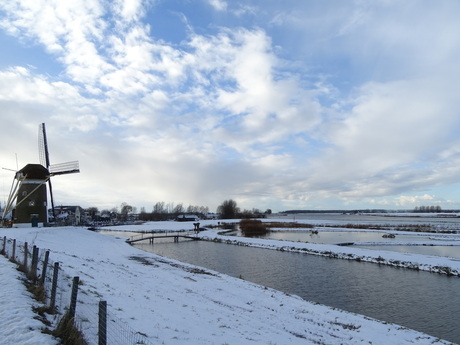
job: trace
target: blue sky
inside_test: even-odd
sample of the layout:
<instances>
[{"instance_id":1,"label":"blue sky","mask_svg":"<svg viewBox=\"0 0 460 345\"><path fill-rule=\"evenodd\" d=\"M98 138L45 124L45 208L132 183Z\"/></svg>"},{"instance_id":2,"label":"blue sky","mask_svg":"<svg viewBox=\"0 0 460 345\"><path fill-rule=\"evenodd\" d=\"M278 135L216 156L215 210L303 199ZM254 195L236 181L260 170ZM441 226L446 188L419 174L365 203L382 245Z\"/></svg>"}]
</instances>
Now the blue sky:
<instances>
[{"instance_id":1,"label":"blue sky","mask_svg":"<svg viewBox=\"0 0 460 345\"><path fill-rule=\"evenodd\" d=\"M223 201L232 198L242 207L274 210L301 209L411 208L436 204L445 209L460 208L460 125L458 87L460 72L460 4L457 0L359 1L342 0L272 1L176 0L84 1L60 2L40 0L11 1L0 3L0 114L2 121L0 166L15 169L29 163L38 163L37 133L39 123L46 123L52 163L80 160L81 174L54 177L53 183L56 203L111 208L125 202L149 212L157 201L209 206L212 211ZM1 203L7 198L13 177L10 171L2 170Z\"/></svg>"}]
</instances>

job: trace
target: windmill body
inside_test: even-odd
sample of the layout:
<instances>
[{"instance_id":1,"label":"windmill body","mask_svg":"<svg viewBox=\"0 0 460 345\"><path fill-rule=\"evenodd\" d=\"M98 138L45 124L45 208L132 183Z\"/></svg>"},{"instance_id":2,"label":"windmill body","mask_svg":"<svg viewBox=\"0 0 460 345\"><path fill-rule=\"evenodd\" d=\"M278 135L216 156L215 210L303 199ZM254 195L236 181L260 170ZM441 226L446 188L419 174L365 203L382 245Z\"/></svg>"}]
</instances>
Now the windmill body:
<instances>
[{"instance_id":1,"label":"windmill body","mask_svg":"<svg viewBox=\"0 0 460 345\"><path fill-rule=\"evenodd\" d=\"M46 168L39 164L28 164L16 173L15 179L22 182L19 187L17 192L16 201L15 214L14 212L15 224L18 226L22 224L29 226L42 226L48 222L47 201L47 194L46 183L49 178L49 173Z\"/></svg>"}]
</instances>

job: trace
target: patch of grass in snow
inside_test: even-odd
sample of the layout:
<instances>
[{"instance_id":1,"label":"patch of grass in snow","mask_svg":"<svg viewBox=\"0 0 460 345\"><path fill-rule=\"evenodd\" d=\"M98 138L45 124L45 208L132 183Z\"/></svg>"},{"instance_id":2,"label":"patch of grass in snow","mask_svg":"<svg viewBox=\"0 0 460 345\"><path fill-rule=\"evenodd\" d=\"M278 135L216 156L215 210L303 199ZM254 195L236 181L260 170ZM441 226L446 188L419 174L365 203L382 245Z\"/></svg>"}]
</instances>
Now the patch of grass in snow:
<instances>
[{"instance_id":1,"label":"patch of grass in snow","mask_svg":"<svg viewBox=\"0 0 460 345\"><path fill-rule=\"evenodd\" d=\"M159 266L155 264L150 261L146 258L141 256L130 256L129 259L132 260L137 261L144 265L148 266L152 266L157 267Z\"/></svg>"},{"instance_id":2,"label":"patch of grass in snow","mask_svg":"<svg viewBox=\"0 0 460 345\"><path fill-rule=\"evenodd\" d=\"M33 295L36 300L40 302L44 302L45 300L46 294L45 289L44 287L40 285L36 285L28 281L24 281L24 285L25 285L27 290Z\"/></svg>"},{"instance_id":3,"label":"patch of grass in snow","mask_svg":"<svg viewBox=\"0 0 460 345\"><path fill-rule=\"evenodd\" d=\"M75 325L74 319L68 311L61 320L58 325L56 329L52 334L62 340L60 344L65 345L88 345L84 338L81 332Z\"/></svg>"},{"instance_id":4,"label":"patch of grass in snow","mask_svg":"<svg viewBox=\"0 0 460 345\"><path fill-rule=\"evenodd\" d=\"M52 326L52 323L47 319L46 314L49 313L49 307L40 306L40 307L39 307L36 306L32 307L33 312L37 314L37 316L34 316L34 319L41 321L45 326L50 327ZM48 328L43 331L43 333L51 333Z\"/></svg>"}]
</instances>

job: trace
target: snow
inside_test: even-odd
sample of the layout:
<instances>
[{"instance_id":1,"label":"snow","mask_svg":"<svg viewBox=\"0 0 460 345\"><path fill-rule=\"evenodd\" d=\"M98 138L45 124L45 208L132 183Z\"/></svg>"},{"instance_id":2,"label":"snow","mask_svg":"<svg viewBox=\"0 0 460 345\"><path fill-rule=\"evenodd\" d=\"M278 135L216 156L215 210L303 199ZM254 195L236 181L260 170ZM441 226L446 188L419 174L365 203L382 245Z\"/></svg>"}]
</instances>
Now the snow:
<instances>
[{"instance_id":1,"label":"snow","mask_svg":"<svg viewBox=\"0 0 460 345\"><path fill-rule=\"evenodd\" d=\"M306 301L301 298L212 271L145 252L127 244L124 238L106 235L76 227L40 228L0 229L0 236L35 245L42 250L50 250L50 259L59 262L68 276L79 276L82 283L79 287L79 296L94 296L107 301L110 312L117 318L139 333L144 334L150 343L167 344L393 344L450 344L445 341L403 327ZM56 340L39 330L45 326L33 317L32 306L37 303L25 289L19 278L22 274L7 259L0 257L0 288L4 295L0 318L0 344L55 344ZM329 245L240 238L219 235L217 230L202 231L198 236L274 249L304 250L322 252L335 252L365 257L375 257L375 251ZM384 259L416 262L422 267L433 267L439 265L449 265L452 269L459 270L459 262L445 258L432 257L413 254L409 255L378 251ZM157 230L172 231L193 229L193 222L151 222L136 226L113 227L112 230L146 231ZM201 221L201 227L218 221Z\"/></svg>"},{"instance_id":2,"label":"snow","mask_svg":"<svg viewBox=\"0 0 460 345\"><path fill-rule=\"evenodd\" d=\"M0 344L21 344L25 345L46 344L57 344L57 341L51 336L40 332L44 324L33 318L37 315L32 311L33 306L37 305L21 280L23 279L22 274L16 270L16 265L10 262L2 256L0 256L0 289L2 296L2 306L0 309L0 333L1 335Z\"/></svg>"}]
</instances>

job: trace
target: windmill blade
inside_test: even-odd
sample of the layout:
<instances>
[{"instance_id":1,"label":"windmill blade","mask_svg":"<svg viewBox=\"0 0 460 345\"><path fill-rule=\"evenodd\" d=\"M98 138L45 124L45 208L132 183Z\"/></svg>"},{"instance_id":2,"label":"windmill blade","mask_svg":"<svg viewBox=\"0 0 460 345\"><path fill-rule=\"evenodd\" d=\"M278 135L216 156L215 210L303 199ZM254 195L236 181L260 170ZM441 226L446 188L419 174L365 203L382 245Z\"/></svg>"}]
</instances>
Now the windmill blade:
<instances>
[{"instance_id":1,"label":"windmill blade","mask_svg":"<svg viewBox=\"0 0 460 345\"><path fill-rule=\"evenodd\" d=\"M61 175L65 174L78 173L80 172L79 167L79 162L77 161L72 161L70 162L61 163L57 164L54 164L49 167L50 176Z\"/></svg>"},{"instance_id":2,"label":"windmill blade","mask_svg":"<svg viewBox=\"0 0 460 345\"><path fill-rule=\"evenodd\" d=\"M50 166L47 138L46 134L45 123L43 123L39 125L38 141L39 150L39 154L40 164L48 169Z\"/></svg>"}]
</instances>

